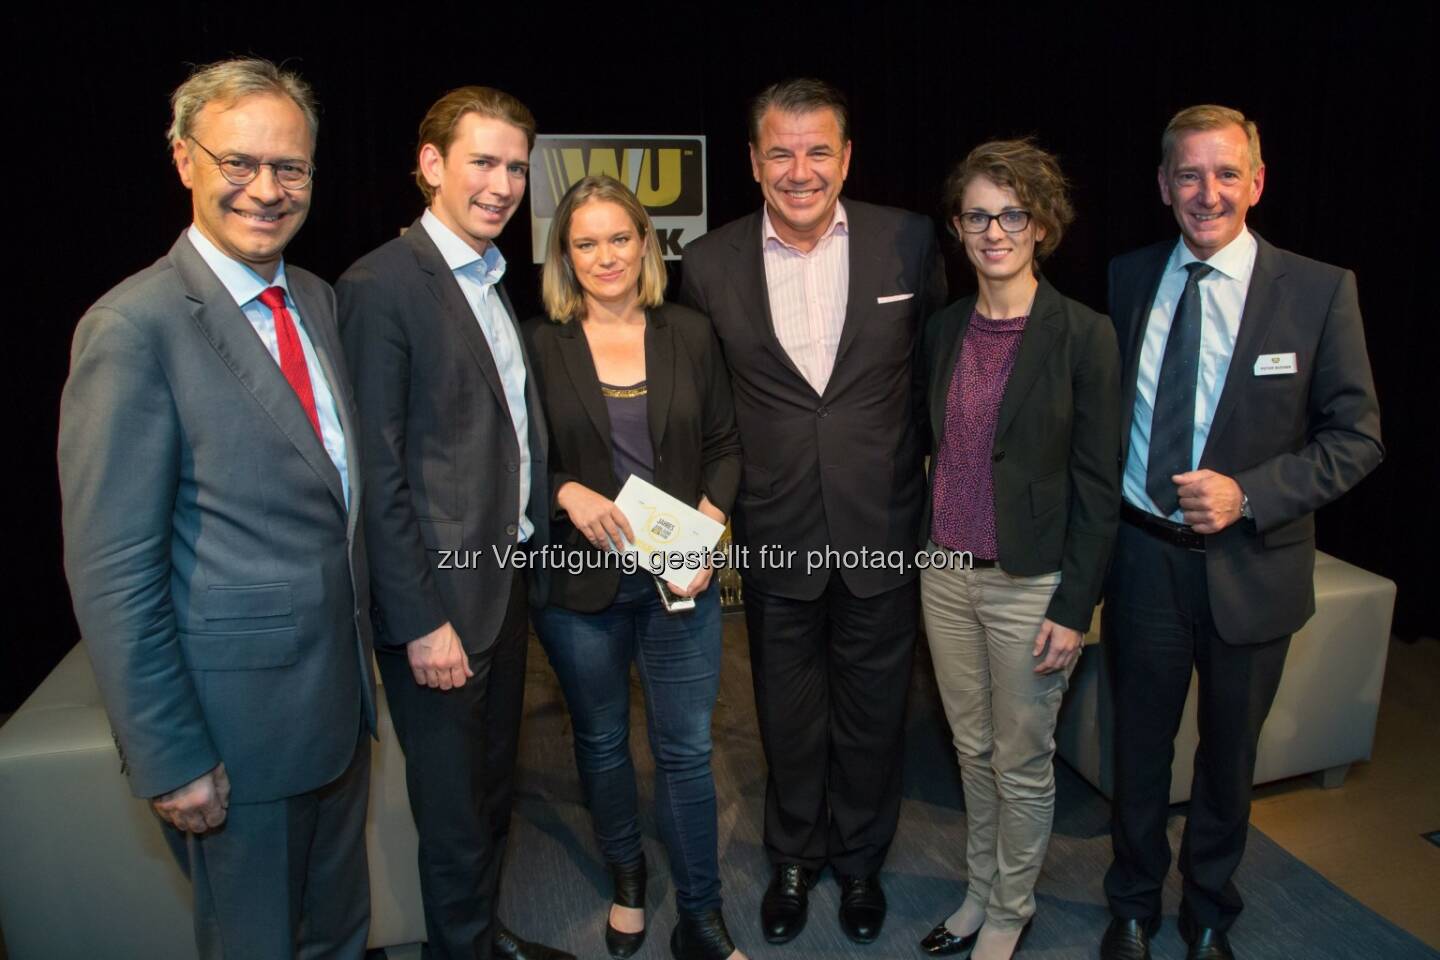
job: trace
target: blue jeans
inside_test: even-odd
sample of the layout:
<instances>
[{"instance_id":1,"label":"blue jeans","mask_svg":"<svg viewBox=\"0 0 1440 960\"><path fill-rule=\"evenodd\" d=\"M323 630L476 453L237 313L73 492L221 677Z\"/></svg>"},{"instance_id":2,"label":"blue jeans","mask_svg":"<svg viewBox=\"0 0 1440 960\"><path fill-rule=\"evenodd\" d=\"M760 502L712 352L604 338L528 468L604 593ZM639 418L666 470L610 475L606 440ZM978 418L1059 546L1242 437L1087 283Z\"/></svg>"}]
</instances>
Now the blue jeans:
<instances>
[{"instance_id":1,"label":"blue jeans","mask_svg":"<svg viewBox=\"0 0 1440 960\"><path fill-rule=\"evenodd\" d=\"M634 660L645 694L648 738L656 767L655 802L658 827L669 856L678 910L690 914L720 907L715 790L711 769L711 716L718 692L721 644L718 589L713 585L698 597L693 612L666 614L650 574L638 573L624 577L613 603L603 611L583 614L549 605L536 616L536 629L562 687L572 718L577 766L602 856L609 864L630 865L642 856L635 774L629 747L629 669Z\"/></svg>"}]
</instances>

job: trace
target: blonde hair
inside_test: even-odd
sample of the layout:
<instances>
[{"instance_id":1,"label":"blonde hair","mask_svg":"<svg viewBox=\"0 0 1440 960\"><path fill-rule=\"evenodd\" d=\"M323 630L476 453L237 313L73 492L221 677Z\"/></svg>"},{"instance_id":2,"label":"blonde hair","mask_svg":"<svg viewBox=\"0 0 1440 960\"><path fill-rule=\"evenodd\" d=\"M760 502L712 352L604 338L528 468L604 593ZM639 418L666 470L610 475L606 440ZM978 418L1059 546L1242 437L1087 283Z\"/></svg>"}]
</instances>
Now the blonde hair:
<instances>
[{"instance_id":1,"label":"blonde hair","mask_svg":"<svg viewBox=\"0 0 1440 960\"><path fill-rule=\"evenodd\" d=\"M283 96L293 101L304 115L313 143L318 133L318 109L312 89L299 75L262 58L235 58L197 67L171 95L172 119L166 135L168 145L191 137L196 116L211 102L233 104L248 96L263 94Z\"/></svg>"},{"instance_id":2,"label":"blonde hair","mask_svg":"<svg viewBox=\"0 0 1440 960\"><path fill-rule=\"evenodd\" d=\"M575 275L568 251L570 227L576 210L589 202L609 202L620 206L630 218L640 238L646 242L640 269L638 300L643 307L658 307L663 301L668 277L661 250L653 236L653 227L645 208L625 185L610 176L585 176L566 192L557 205L546 245L546 257L542 273L542 297L547 312L552 320L563 324L584 314L584 293Z\"/></svg>"},{"instance_id":3,"label":"blonde hair","mask_svg":"<svg viewBox=\"0 0 1440 960\"><path fill-rule=\"evenodd\" d=\"M433 201L436 188L429 184L420 166L419 157L421 150L428 144L434 145L444 158L447 154L461 120L469 113L502 121L518 128L526 134L528 147L533 149L536 135L536 121L530 110L514 96L491 87L471 85L451 90L433 104L422 119L419 127L414 176L427 204Z\"/></svg>"},{"instance_id":4,"label":"blonde hair","mask_svg":"<svg viewBox=\"0 0 1440 960\"><path fill-rule=\"evenodd\" d=\"M1257 125L1238 110L1215 104L1201 104L1182 109L1170 119L1161 137L1162 169L1168 171L1176 143L1182 135L1193 132L1218 129L1234 125L1240 127L1245 133L1247 139L1250 165L1249 173L1253 175L1262 165L1261 148Z\"/></svg>"}]
</instances>

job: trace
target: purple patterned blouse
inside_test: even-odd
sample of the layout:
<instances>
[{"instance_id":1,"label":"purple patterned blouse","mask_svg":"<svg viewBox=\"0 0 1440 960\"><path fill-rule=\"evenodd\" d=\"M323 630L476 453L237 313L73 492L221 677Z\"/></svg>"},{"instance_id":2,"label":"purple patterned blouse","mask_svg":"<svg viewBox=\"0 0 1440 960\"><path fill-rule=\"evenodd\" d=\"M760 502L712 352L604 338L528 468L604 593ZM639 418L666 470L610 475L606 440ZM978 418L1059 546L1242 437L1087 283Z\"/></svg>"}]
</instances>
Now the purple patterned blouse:
<instances>
[{"instance_id":1,"label":"purple patterned blouse","mask_svg":"<svg viewBox=\"0 0 1440 960\"><path fill-rule=\"evenodd\" d=\"M943 435L933 469L932 538L936 544L954 551L971 551L976 558L996 559L998 551L994 506L991 456L1000 405L1016 358L1027 317L992 320L972 310L947 397Z\"/></svg>"}]
</instances>

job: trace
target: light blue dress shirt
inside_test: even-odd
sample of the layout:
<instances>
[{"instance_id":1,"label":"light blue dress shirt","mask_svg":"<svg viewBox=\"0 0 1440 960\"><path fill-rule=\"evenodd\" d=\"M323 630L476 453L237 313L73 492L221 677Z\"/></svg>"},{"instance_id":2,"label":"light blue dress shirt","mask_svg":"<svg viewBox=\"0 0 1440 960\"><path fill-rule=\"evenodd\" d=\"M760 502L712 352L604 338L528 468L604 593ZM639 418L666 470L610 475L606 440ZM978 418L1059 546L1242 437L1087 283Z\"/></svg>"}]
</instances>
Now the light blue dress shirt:
<instances>
[{"instance_id":1,"label":"light blue dress shirt","mask_svg":"<svg viewBox=\"0 0 1440 960\"><path fill-rule=\"evenodd\" d=\"M345 437L339 421L333 394L295 301L288 289L283 260L272 283L268 283L248 266L225 255L192 224L187 233L188 239L234 300L278 366L280 362L279 348L272 311L257 299L268 286L279 286L285 290L286 305L296 324L315 400L324 449L339 474L346 503L350 503Z\"/></svg>"},{"instance_id":2,"label":"light blue dress shirt","mask_svg":"<svg viewBox=\"0 0 1440 960\"><path fill-rule=\"evenodd\" d=\"M1256 239L1244 227L1236 238L1205 261L1215 269L1198 283L1201 303L1201 338L1193 438L1192 469L1198 464L1203 453L1232 358L1258 250ZM1199 259L1181 239L1164 267L1147 323L1139 357L1134 409L1122 486L1124 499L1135 507L1159 516L1165 516L1146 492L1146 478L1155 391L1165 343L1188 276L1186 265ZM1168 519L1183 523L1183 512L1177 509Z\"/></svg>"},{"instance_id":3,"label":"light blue dress shirt","mask_svg":"<svg viewBox=\"0 0 1440 960\"><path fill-rule=\"evenodd\" d=\"M496 288L505 273L506 262L494 243L488 243L484 254L478 253L427 209L422 216L421 223L451 270L484 335L498 370L518 443L520 459L519 466L518 541L527 542L535 527L526 512L530 497L532 457L528 441L528 420L525 395L526 371L517 328Z\"/></svg>"}]
</instances>

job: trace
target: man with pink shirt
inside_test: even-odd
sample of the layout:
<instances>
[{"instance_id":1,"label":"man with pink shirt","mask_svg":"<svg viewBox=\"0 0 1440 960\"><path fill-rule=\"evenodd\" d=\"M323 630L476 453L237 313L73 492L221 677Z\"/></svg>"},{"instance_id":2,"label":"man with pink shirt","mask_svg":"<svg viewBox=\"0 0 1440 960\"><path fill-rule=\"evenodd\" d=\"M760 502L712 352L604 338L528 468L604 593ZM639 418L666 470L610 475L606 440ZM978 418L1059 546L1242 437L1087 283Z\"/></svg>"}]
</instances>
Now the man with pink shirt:
<instances>
[{"instance_id":1,"label":"man with pink shirt","mask_svg":"<svg viewBox=\"0 0 1440 960\"><path fill-rule=\"evenodd\" d=\"M733 518L735 543L748 551L744 595L758 717L768 765L764 842L774 869L760 912L763 931L770 943L788 942L805 926L809 888L828 862L842 886L840 925L852 940L865 944L877 938L886 912L878 875L896 827L900 801L900 742L917 620L915 571L873 559L913 554L924 498L922 434L916 429L912 358L919 325L945 299L932 222L920 215L839 198L852 153L845 97L823 81L796 78L767 87L751 105L751 168L765 201L762 209L701 237L685 250L681 300L712 317L732 378L746 464Z\"/></svg>"}]
</instances>

